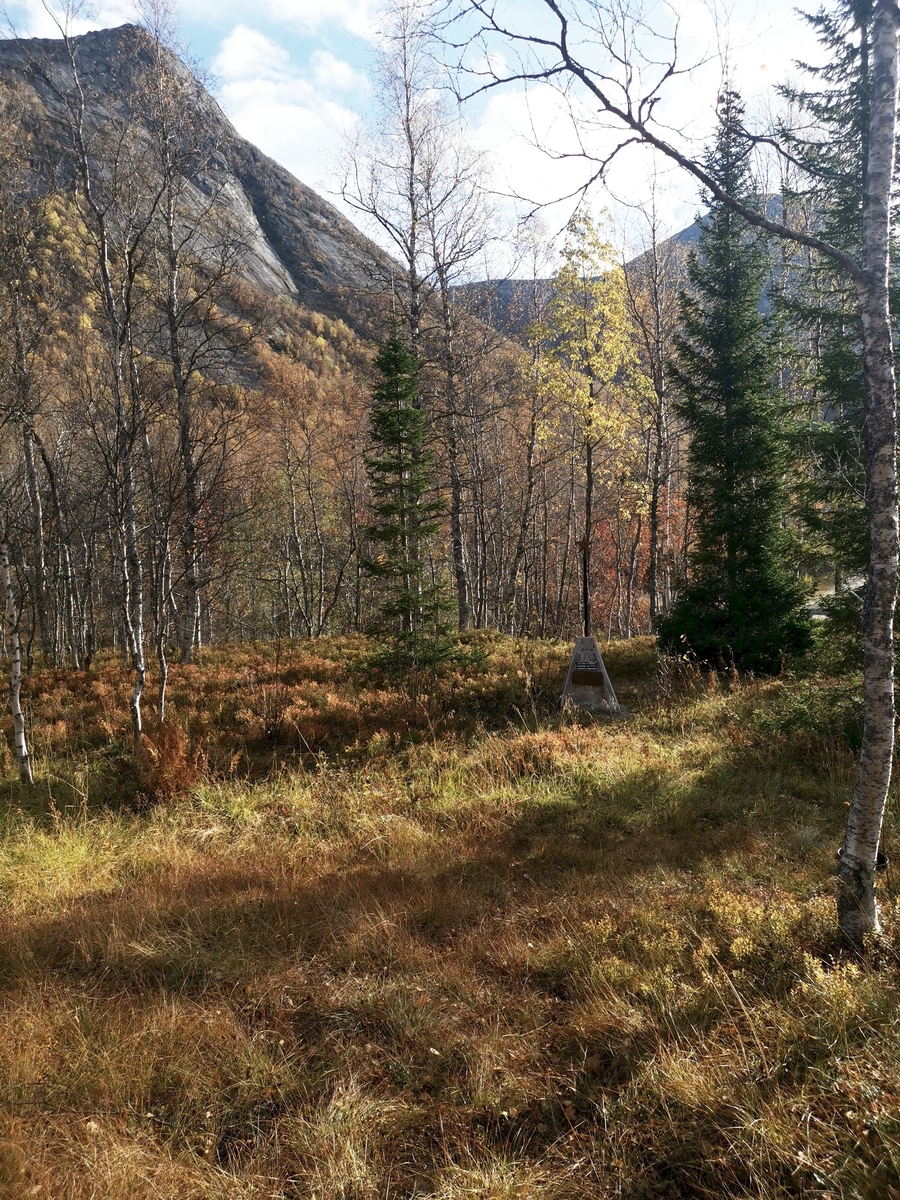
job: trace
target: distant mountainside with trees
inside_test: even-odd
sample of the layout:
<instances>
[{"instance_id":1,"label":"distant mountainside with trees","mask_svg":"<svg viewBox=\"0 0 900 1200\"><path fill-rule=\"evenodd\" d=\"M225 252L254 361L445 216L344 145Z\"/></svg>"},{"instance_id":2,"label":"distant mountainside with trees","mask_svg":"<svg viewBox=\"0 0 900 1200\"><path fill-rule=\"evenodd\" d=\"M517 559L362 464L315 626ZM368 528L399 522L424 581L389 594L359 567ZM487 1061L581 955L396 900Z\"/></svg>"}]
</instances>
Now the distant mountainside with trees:
<instances>
[{"instance_id":1,"label":"distant mountainside with trees","mask_svg":"<svg viewBox=\"0 0 900 1200\"><path fill-rule=\"evenodd\" d=\"M467 306L494 327L513 336L521 336L535 307L547 304L552 296L553 280L550 276L536 279L518 278L502 278L459 284L457 290ZM673 251L679 248L688 248L696 243L700 235L700 225L695 222L683 230L661 241L657 249L661 257L671 257ZM644 250L628 262L625 268L640 272L646 267L651 250Z\"/></svg>"},{"instance_id":2,"label":"distant mountainside with trees","mask_svg":"<svg viewBox=\"0 0 900 1200\"><path fill-rule=\"evenodd\" d=\"M551 277L536 278L500 278L459 284L456 289L462 301L479 317L510 336L522 336L535 305L547 304L552 296L553 282ZM623 264L626 271L637 278L646 272L654 255L661 260L686 262L686 253L698 243L702 232L702 220L698 220L673 235L661 239L658 245L641 251ZM766 198L765 211L774 221L781 218L784 208L783 199L776 194ZM687 285L686 273L682 280Z\"/></svg>"},{"instance_id":3,"label":"distant mountainside with trees","mask_svg":"<svg viewBox=\"0 0 900 1200\"><path fill-rule=\"evenodd\" d=\"M377 270L389 269L387 256L328 202L239 135L211 95L180 60L162 46L156 52L145 30L133 24L82 35L75 39L80 80L85 93L84 134L89 145L127 118L133 132L153 119L134 99L144 73L158 52L180 90L181 100L188 108L190 123L206 151L195 163L190 179L190 201L198 214L204 211L207 196L215 192L219 207L242 232L242 270L249 282L271 296L292 295L326 312L347 306L348 295L369 289ZM69 56L63 39L9 39L0 41L0 77L8 86L19 89L29 102L22 118L30 131L32 167L46 182L65 188L76 178L78 170L67 130L66 95L71 86Z\"/></svg>"}]
</instances>

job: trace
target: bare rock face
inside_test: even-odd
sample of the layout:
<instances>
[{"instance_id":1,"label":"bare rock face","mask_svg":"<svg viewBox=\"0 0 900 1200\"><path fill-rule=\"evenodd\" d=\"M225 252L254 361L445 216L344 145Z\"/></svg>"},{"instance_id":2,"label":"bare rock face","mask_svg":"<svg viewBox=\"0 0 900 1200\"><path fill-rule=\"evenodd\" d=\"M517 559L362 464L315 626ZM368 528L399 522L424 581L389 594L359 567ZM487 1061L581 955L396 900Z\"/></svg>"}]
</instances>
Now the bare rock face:
<instances>
[{"instance_id":1,"label":"bare rock face","mask_svg":"<svg viewBox=\"0 0 900 1200\"><path fill-rule=\"evenodd\" d=\"M214 190L226 214L241 231L245 247L242 266L247 281L271 296L293 295L314 308L327 311L341 306L338 296L371 289L373 278L390 266L388 257L330 204L239 135L211 95L174 54L169 64L195 108L194 120L208 135L211 151L205 169L190 180L202 211L202 197ZM79 75L86 99L86 132L89 137L98 135L113 122L140 121L128 99L141 70L150 65L152 44L146 32L133 24L87 34L73 39ZM56 173L65 177L68 137L65 121L65 99L74 84L65 44L61 39L0 39L0 79L33 93L36 147Z\"/></svg>"}]
</instances>

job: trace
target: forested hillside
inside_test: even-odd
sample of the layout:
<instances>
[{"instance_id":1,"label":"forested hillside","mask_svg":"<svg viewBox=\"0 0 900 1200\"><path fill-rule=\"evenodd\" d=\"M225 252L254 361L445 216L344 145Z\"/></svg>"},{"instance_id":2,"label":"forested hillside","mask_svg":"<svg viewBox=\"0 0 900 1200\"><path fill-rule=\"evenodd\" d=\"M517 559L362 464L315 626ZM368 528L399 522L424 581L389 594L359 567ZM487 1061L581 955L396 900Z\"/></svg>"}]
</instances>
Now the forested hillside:
<instances>
[{"instance_id":1,"label":"forested hillside","mask_svg":"<svg viewBox=\"0 0 900 1200\"><path fill-rule=\"evenodd\" d=\"M175 58L139 28L127 27L71 41L2 43L0 61L5 81L4 204L9 223L4 286L7 540L15 575L18 618L28 657L83 666L101 649L146 646L161 673L167 646L188 662L200 643L365 630L373 614L372 582L362 570L368 502L365 457L372 348L413 293L402 271L325 204L236 137L213 102ZM576 613L583 452L595 459L596 606L598 626L619 636L648 630L650 612L671 595L686 545L678 435L644 368L667 331L650 332L645 312L655 302L638 271L628 284L600 240L573 226L572 249L584 282L609 272L628 378L610 375L596 415L572 397L547 305L538 298L526 312L525 346L497 334L448 287L453 263L424 268L418 299L423 402L428 410L436 487L446 510L431 569L456 581L460 626L565 635ZM648 559L656 563L655 601L645 594ZM676 276L661 281L674 294Z\"/></svg>"}]
</instances>

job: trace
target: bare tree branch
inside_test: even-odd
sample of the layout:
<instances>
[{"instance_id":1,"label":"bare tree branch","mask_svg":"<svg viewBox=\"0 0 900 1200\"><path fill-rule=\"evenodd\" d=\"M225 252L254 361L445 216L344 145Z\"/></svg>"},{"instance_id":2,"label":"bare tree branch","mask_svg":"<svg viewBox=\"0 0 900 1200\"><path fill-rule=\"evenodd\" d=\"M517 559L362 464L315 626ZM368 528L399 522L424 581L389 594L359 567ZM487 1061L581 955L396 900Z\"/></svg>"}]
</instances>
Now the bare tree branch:
<instances>
[{"instance_id":1,"label":"bare tree branch","mask_svg":"<svg viewBox=\"0 0 900 1200\"><path fill-rule=\"evenodd\" d=\"M683 72L677 66L677 36L673 36L671 58L661 66L661 74L645 95L635 95L636 79L635 63L636 53L613 52L610 33L601 35L602 45L613 65L619 65L619 78L607 72L604 65L588 65L571 48L571 21L560 0L541 0L557 25L555 37L520 32L497 20L495 6L487 0L460 0L462 7L454 17L458 21L465 13L476 14L484 24L467 42L447 43L461 52L490 34L526 51L550 52L554 60L544 65L522 61L521 69L498 73L490 56L486 56L490 78L467 92L459 92L463 101L501 86L516 83L539 82L556 84L563 76L578 82L604 113L632 134L599 162L590 182L602 179L618 152L636 141L652 147L698 180L716 200L726 205L753 226L812 249L841 265L857 283L864 280L862 266L852 255L812 233L773 220L725 191L700 161L683 152L654 128L654 112L664 84ZM607 28L634 41L629 29L641 23L622 6L608 1L589 4L599 30ZM583 156L587 161L598 162L586 149ZM484 74L465 67L465 74ZM615 97L614 90L621 92L621 100Z\"/></svg>"}]
</instances>

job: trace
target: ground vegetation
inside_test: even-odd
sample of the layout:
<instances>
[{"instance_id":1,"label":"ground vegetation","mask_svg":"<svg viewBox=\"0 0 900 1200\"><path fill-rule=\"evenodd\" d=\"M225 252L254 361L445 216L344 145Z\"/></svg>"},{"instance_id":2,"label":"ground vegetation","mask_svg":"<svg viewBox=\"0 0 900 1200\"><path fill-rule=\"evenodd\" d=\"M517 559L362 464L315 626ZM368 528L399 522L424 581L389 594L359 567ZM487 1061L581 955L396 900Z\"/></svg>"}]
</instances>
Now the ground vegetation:
<instances>
[{"instance_id":1,"label":"ground vegetation","mask_svg":"<svg viewBox=\"0 0 900 1200\"><path fill-rule=\"evenodd\" d=\"M480 653L418 697L372 676L365 639L335 638L200 652L198 664L172 667L167 724L147 733L139 775L130 750L127 666L106 657L87 672L42 668L25 681L25 706L35 722L35 789L23 794L8 756L0 870L4 890L2 1000L8 1014L0 1050L3 1183L11 1195L258 1197L572 1197L885 1197L900 1187L893 906L885 906L886 935L865 964L842 958L833 935L832 858L853 780L861 708L860 677L816 673L767 681L715 676L656 655L650 638L609 645L605 658L632 723L603 723L558 714L554 703L567 665L567 646L474 632Z\"/></svg>"}]
</instances>

